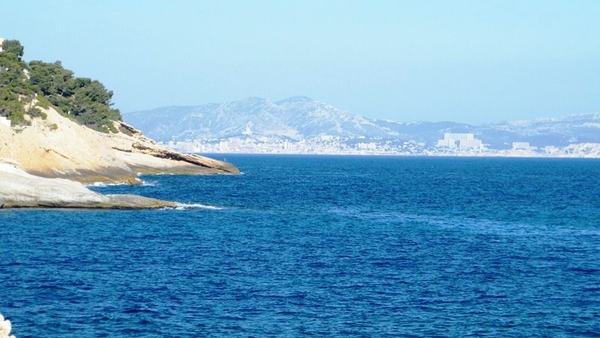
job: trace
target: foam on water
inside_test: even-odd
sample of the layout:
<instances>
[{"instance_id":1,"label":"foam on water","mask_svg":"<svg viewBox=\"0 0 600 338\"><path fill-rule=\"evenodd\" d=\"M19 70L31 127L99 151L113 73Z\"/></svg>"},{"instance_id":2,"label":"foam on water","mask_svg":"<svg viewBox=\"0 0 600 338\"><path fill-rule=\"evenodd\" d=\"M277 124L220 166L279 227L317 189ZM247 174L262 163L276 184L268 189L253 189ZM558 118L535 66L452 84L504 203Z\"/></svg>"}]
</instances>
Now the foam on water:
<instances>
[{"instance_id":1,"label":"foam on water","mask_svg":"<svg viewBox=\"0 0 600 338\"><path fill-rule=\"evenodd\" d=\"M196 210L200 209L215 210L222 210L225 208L221 207L215 206L196 203L178 203L176 209L177 210Z\"/></svg>"},{"instance_id":2,"label":"foam on water","mask_svg":"<svg viewBox=\"0 0 600 338\"><path fill-rule=\"evenodd\" d=\"M145 186L150 186L152 187L157 186L160 184L156 181L148 181L142 180L142 184L140 185Z\"/></svg>"},{"instance_id":3,"label":"foam on water","mask_svg":"<svg viewBox=\"0 0 600 338\"><path fill-rule=\"evenodd\" d=\"M101 187L118 186L122 186L127 184L125 183L111 183L99 182L95 182L93 183L84 185L87 187Z\"/></svg>"}]
</instances>

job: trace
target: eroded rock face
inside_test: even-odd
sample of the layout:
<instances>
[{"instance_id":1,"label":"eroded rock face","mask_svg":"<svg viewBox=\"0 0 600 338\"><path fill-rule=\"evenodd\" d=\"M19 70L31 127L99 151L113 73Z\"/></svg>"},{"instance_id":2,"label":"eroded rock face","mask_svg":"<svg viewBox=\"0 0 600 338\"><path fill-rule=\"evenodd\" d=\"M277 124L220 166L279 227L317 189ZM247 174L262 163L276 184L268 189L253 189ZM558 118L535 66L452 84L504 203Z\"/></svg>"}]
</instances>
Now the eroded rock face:
<instances>
[{"instance_id":1,"label":"eroded rock face","mask_svg":"<svg viewBox=\"0 0 600 338\"><path fill-rule=\"evenodd\" d=\"M208 170L214 170L215 172L232 173L239 173L239 169L228 163L193 154L182 154L169 149L155 146L149 146L148 144L138 143L133 143L132 146L135 151L144 154L150 155L154 157L170 160L192 164L192 165L206 168Z\"/></svg>"},{"instance_id":2,"label":"eroded rock face","mask_svg":"<svg viewBox=\"0 0 600 338\"><path fill-rule=\"evenodd\" d=\"M114 209L150 209L170 207L175 209L175 203L134 195L103 195L89 190L81 183L59 178L46 178L35 176L25 172L15 161L0 158L0 208L46 207L59 208L91 208Z\"/></svg>"},{"instance_id":3,"label":"eroded rock face","mask_svg":"<svg viewBox=\"0 0 600 338\"><path fill-rule=\"evenodd\" d=\"M12 127L0 123L0 208L17 207L103 208L122 209L137 209L177 207L175 203L131 195L103 195L87 189L82 183L106 182L113 183L139 183L138 174L168 173L173 174L202 174L239 173L238 169L231 164L196 155L188 155L179 153L158 145L133 127L121 122L115 122L115 127L124 132L105 134L80 125L50 108L44 110L47 116L46 120L38 118L31 120L31 127Z\"/></svg>"},{"instance_id":4,"label":"eroded rock face","mask_svg":"<svg viewBox=\"0 0 600 338\"><path fill-rule=\"evenodd\" d=\"M66 178L84 183L101 182L113 182L136 183L138 173L204 174L227 173L240 173L236 167L228 163L196 155L181 154L158 145L134 128L122 122L115 122L117 128L126 132L108 134L97 132L74 122L50 108L44 110L48 117L44 120L37 118L32 121L32 126L11 128L5 125L0 125L0 158L9 158L15 160L29 173L48 178Z\"/></svg>"}]
</instances>

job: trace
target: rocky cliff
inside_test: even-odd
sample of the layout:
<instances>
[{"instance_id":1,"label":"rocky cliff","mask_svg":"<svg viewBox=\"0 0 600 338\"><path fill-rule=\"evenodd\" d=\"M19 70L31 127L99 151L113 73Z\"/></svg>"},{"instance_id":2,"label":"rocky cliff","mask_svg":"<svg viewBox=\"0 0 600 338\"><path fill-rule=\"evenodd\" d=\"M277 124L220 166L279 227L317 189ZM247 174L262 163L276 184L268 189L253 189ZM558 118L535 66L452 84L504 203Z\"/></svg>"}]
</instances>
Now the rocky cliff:
<instances>
[{"instance_id":1,"label":"rocky cliff","mask_svg":"<svg viewBox=\"0 0 600 338\"><path fill-rule=\"evenodd\" d=\"M175 152L156 144L132 127L122 122L114 122L123 133L102 133L83 126L61 115L52 108L42 110L48 117L31 119L31 126L11 127L0 123L0 158L7 158L18 162L27 173L48 178L65 178L85 183L97 182L128 183L136 183L138 174L147 174L164 172L178 174L196 174L239 173L238 169L231 164L196 155L188 155Z\"/></svg>"},{"instance_id":2,"label":"rocky cliff","mask_svg":"<svg viewBox=\"0 0 600 338\"><path fill-rule=\"evenodd\" d=\"M29 118L30 125L12 127L6 124L0 124L0 208L34 207L85 208L121 209L139 209L177 207L176 203L132 195L102 195L87 189L82 183L102 182L115 183L139 183L138 174L168 173L177 174L232 174L239 173L238 169L231 164L196 155L182 154L157 145L134 128L122 122L115 121L115 126L122 132L116 133L102 133L83 126L60 114L53 108L43 109L44 117Z\"/></svg>"},{"instance_id":3,"label":"rocky cliff","mask_svg":"<svg viewBox=\"0 0 600 338\"><path fill-rule=\"evenodd\" d=\"M53 63L34 61L27 63L23 60L24 48L18 40L0 40L0 207L77 207L110 208L148 208L176 206L175 204L136 196L104 196L88 190L81 183L103 182L116 183L137 183L139 174L160 173L186 174L239 173L238 169L230 164L195 155L186 155L159 146L132 127L122 122L121 113L112 107L112 91L107 90L101 82L87 78L75 77L73 72L63 67L60 61Z\"/></svg>"}]
</instances>

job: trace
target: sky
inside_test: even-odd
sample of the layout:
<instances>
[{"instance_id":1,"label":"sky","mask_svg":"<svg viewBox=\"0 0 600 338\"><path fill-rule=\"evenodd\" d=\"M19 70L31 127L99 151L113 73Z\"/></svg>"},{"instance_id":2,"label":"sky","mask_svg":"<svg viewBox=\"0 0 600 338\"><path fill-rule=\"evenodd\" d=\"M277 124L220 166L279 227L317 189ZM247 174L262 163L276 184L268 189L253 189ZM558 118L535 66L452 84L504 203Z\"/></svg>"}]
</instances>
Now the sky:
<instances>
[{"instance_id":1,"label":"sky","mask_svg":"<svg viewBox=\"0 0 600 338\"><path fill-rule=\"evenodd\" d=\"M453 121L473 124L552 117L600 111L600 1L570 0L409 1L291 0L188 1L116 0L89 1L71 0L0 0L0 37L19 40L25 48L24 60L60 61L77 76L97 79L114 92L114 107L127 112L177 105L197 105L260 97L275 101L299 95L329 103L344 111L372 118L400 121Z\"/></svg>"}]
</instances>

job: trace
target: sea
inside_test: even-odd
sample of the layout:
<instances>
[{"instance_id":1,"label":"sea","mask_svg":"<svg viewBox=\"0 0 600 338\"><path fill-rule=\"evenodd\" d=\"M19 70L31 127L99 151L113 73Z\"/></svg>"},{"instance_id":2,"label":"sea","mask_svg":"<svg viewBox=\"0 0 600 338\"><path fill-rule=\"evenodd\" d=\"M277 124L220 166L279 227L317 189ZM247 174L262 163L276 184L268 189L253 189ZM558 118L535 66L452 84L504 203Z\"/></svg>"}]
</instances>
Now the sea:
<instances>
[{"instance_id":1,"label":"sea","mask_svg":"<svg viewBox=\"0 0 600 338\"><path fill-rule=\"evenodd\" d=\"M11 321L16 338L37 337L525 337L600 337L600 159L552 159L247 155L215 155L240 167L241 175L187 176L162 175L141 177L143 185L90 186L101 193L130 193L180 202L179 209L127 211L17 209L0 211L0 312Z\"/></svg>"}]
</instances>

